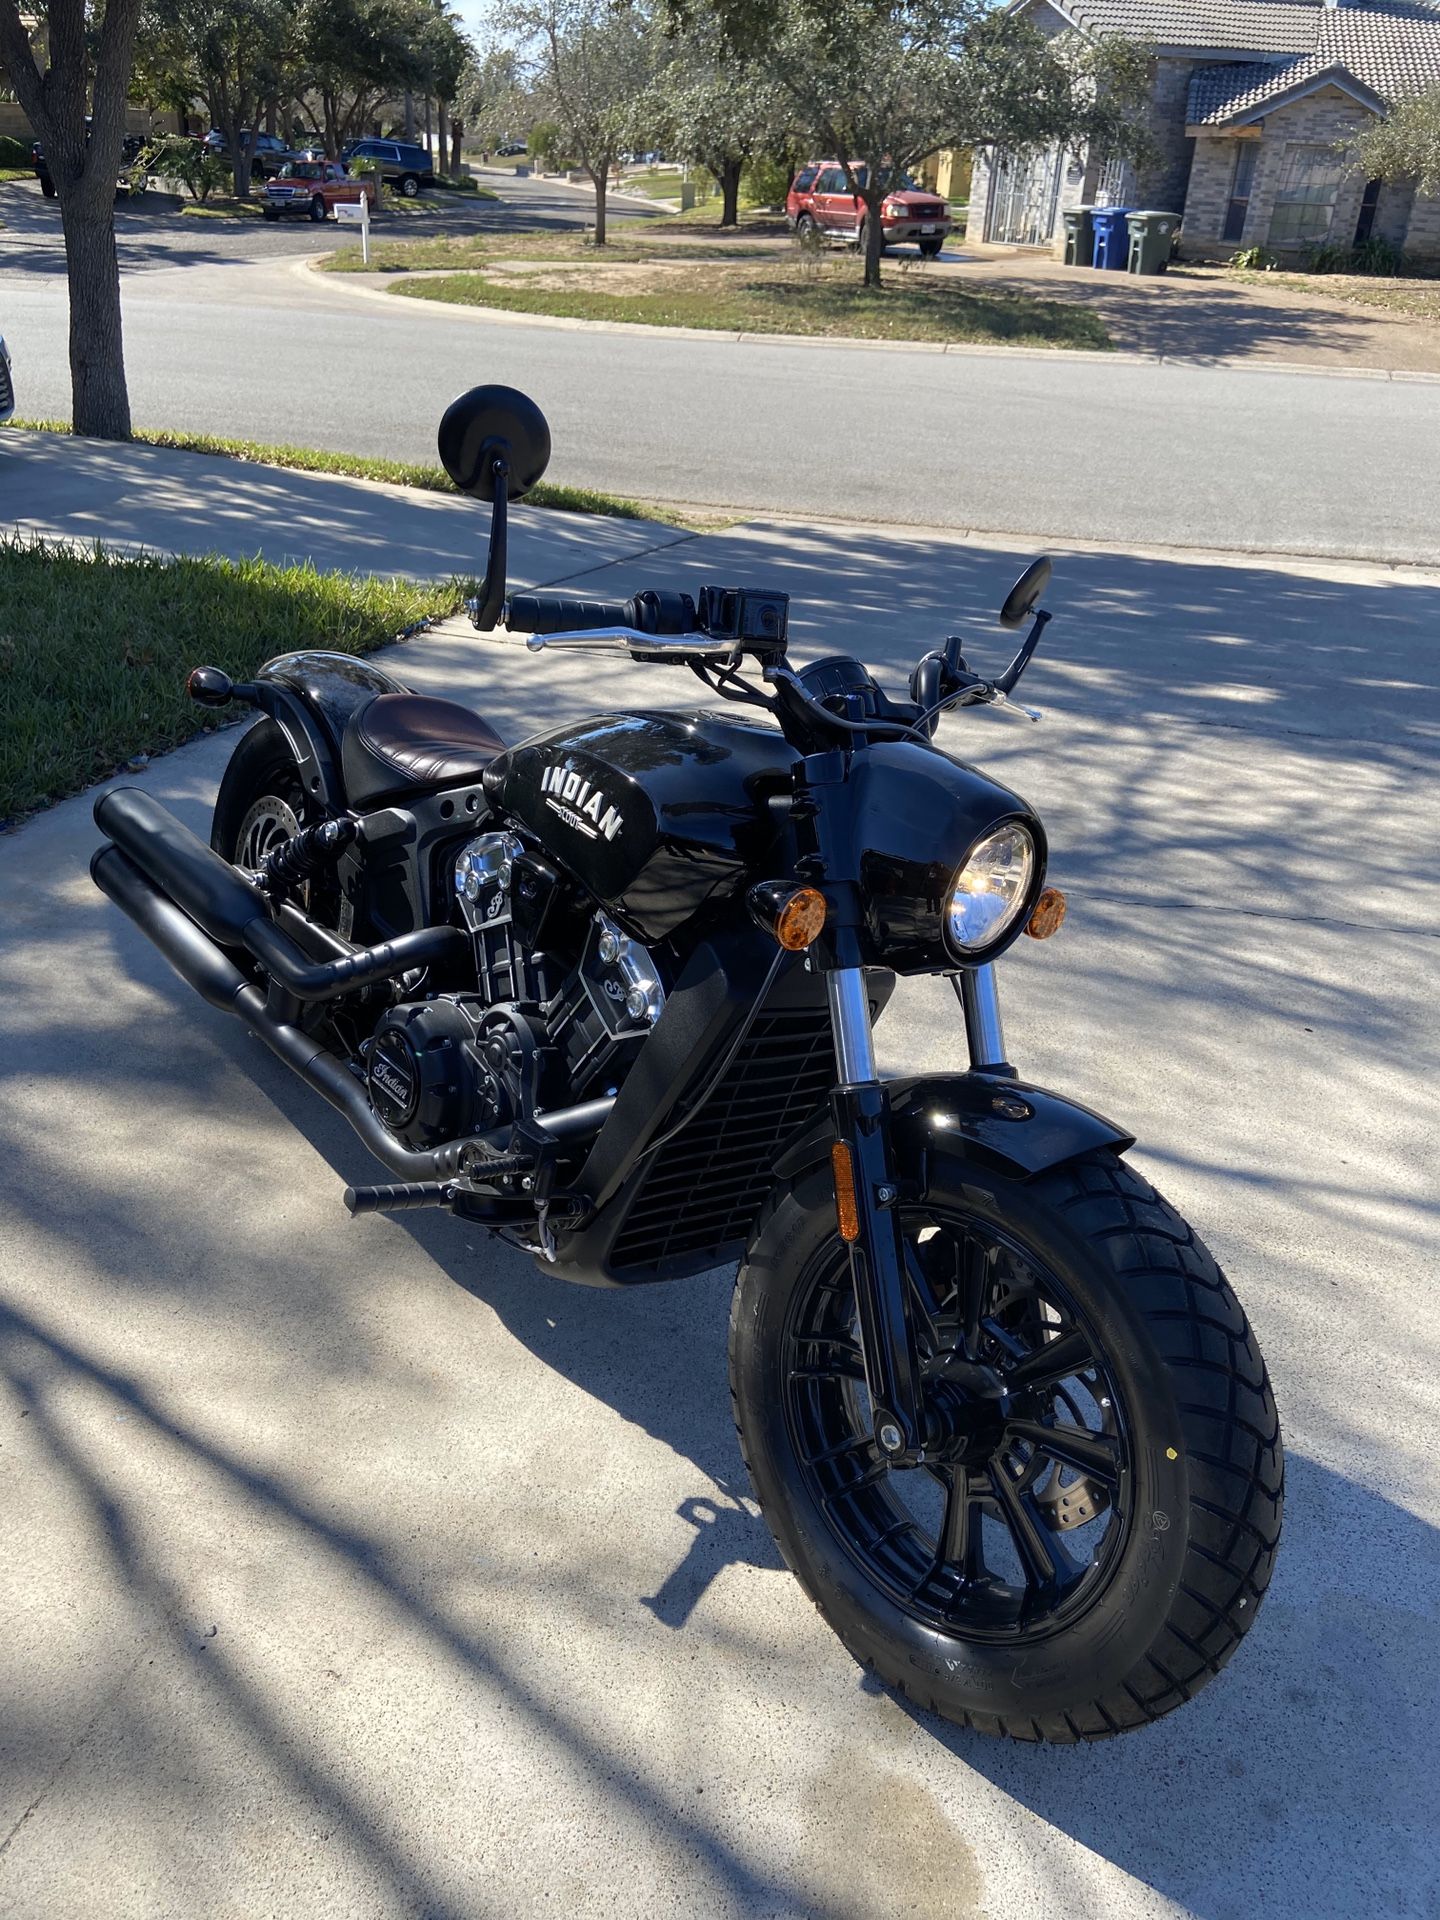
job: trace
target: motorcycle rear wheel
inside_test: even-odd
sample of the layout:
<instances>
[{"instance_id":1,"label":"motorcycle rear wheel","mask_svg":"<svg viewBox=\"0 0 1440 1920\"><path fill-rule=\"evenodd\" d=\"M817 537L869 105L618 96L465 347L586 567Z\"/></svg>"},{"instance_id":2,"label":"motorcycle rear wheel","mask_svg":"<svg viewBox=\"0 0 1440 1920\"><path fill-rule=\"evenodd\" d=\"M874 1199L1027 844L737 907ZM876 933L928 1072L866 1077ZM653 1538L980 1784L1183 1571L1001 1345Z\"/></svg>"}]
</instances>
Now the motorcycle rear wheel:
<instances>
[{"instance_id":1,"label":"motorcycle rear wheel","mask_svg":"<svg viewBox=\"0 0 1440 1920\"><path fill-rule=\"evenodd\" d=\"M1022 1183L937 1156L923 1200L903 1211L906 1239L915 1250L914 1309L926 1394L945 1431L924 1467L892 1469L872 1442L846 1251L837 1234L828 1166L775 1193L758 1225L737 1281L731 1320L731 1384L737 1428L756 1494L787 1563L856 1660L919 1707L986 1734L1060 1743L1101 1739L1157 1719L1192 1697L1221 1670L1252 1622L1268 1585L1280 1531L1284 1465L1276 1410L1263 1360L1241 1309L1214 1260L1173 1208L1115 1154L1101 1151Z\"/></svg>"}]
</instances>

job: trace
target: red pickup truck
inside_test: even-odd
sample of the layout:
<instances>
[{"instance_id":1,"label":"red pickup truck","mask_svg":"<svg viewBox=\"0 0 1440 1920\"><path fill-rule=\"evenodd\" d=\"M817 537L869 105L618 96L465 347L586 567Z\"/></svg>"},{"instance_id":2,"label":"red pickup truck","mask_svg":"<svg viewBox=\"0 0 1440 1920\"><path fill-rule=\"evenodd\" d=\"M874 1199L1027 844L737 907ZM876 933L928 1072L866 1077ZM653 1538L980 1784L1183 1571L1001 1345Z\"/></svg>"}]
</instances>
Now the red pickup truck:
<instances>
[{"instance_id":1,"label":"red pickup truck","mask_svg":"<svg viewBox=\"0 0 1440 1920\"><path fill-rule=\"evenodd\" d=\"M863 245L862 223L867 209L858 194L850 192L843 168L836 162L809 163L797 173L787 196L786 213L791 226L800 235L817 230L829 237ZM947 201L906 179L886 195L881 208L882 248L904 241L915 241L924 257L937 257L954 225ZM868 168L852 161L851 171L858 185L864 186Z\"/></svg>"},{"instance_id":2,"label":"red pickup truck","mask_svg":"<svg viewBox=\"0 0 1440 1920\"><path fill-rule=\"evenodd\" d=\"M317 222L330 217L335 206L341 203L358 204L362 198L369 199L372 218L379 206L376 177L352 178L341 163L322 159L290 161L265 185L263 211L265 219L274 220L291 213L304 213Z\"/></svg>"}]
</instances>

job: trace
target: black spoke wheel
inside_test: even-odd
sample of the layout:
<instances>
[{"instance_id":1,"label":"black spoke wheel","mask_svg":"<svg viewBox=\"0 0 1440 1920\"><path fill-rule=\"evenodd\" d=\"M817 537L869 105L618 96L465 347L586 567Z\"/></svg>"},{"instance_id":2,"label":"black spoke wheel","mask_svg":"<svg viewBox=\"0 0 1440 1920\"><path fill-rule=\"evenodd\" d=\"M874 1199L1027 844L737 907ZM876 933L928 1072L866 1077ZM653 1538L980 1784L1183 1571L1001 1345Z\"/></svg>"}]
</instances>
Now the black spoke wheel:
<instances>
[{"instance_id":1,"label":"black spoke wheel","mask_svg":"<svg viewBox=\"0 0 1440 1920\"><path fill-rule=\"evenodd\" d=\"M1033 1645L1098 1599L1130 1519L1133 1479L1122 1398L1063 1279L1039 1268L1015 1241L973 1214L920 1211L904 1215L904 1234L912 1253L912 1306L927 1404L937 1434L923 1468L891 1472L873 1442L848 1257L838 1240L821 1248L794 1291L785 1332L786 1417L797 1461L817 1504L834 1519L837 1539L869 1579L910 1615L961 1637Z\"/></svg>"},{"instance_id":2,"label":"black spoke wheel","mask_svg":"<svg viewBox=\"0 0 1440 1920\"><path fill-rule=\"evenodd\" d=\"M931 1145L923 1187L901 1215L928 1436L922 1464L893 1467L875 1444L847 1252L837 1235L829 1167L821 1164L773 1194L758 1222L737 1282L731 1328L731 1380L737 1426L757 1497L787 1562L856 1659L922 1707L983 1732L1061 1742L1101 1738L1155 1719L1189 1699L1221 1669L1254 1619L1268 1583L1279 1534L1284 1461L1265 1364L1226 1279L1186 1223L1121 1159L1102 1151L1022 1181Z\"/></svg>"}]
</instances>

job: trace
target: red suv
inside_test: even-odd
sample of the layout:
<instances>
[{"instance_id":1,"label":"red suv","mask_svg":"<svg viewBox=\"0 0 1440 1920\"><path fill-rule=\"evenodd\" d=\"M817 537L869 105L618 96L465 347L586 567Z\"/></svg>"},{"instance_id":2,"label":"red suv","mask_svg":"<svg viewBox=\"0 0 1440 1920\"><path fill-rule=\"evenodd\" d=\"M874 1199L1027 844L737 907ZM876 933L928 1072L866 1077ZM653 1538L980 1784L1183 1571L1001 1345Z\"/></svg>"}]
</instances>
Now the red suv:
<instances>
[{"instance_id":1,"label":"red suv","mask_svg":"<svg viewBox=\"0 0 1440 1920\"><path fill-rule=\"evenodd\" d=\"M847 240L863 247L862 223L867 212L859 195L850 193L842 166L832 161L806 165L796 174L786 200L786 217L799 235L815 229L832 238ZM915 240L923 256L937 257L954 225L947 201L907 180L886 195L881 208L882 248L904 241ZM850 168L859 186L865 183L867 168L854 162Z\"/></svg>"}]
</instances>

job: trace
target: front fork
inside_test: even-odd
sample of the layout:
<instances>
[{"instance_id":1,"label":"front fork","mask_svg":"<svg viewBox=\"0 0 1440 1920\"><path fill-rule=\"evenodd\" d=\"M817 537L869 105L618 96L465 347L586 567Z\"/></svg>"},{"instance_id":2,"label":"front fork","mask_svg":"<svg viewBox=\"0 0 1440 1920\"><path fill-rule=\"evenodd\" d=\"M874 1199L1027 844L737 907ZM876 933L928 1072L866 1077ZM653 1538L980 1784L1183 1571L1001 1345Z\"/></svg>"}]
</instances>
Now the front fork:
<instances>
[{"instance_id":1,"label":"front fork","mask_svg":"<svg viewBox=\"0 0 1440 1920\"><path fill-rule=\"evenodd\" d=\"M897 1465L922 1462L929 1437L920 1380L907 1266L916 1257L901 1233L900 1186L892 1159L889 1094L876 1071L870 1011L863 970L851 967L829 971L825 977L840 1078L831 1098L836 1140L833 1160L841 1234L847 1244L856 1301L865 1378L871 1401L874 1440L882 1453ZM972 1069L1008 1075L993 967L987 965L961 974L954 983L963 1011Z\"/></svg>"}]
</instances>

